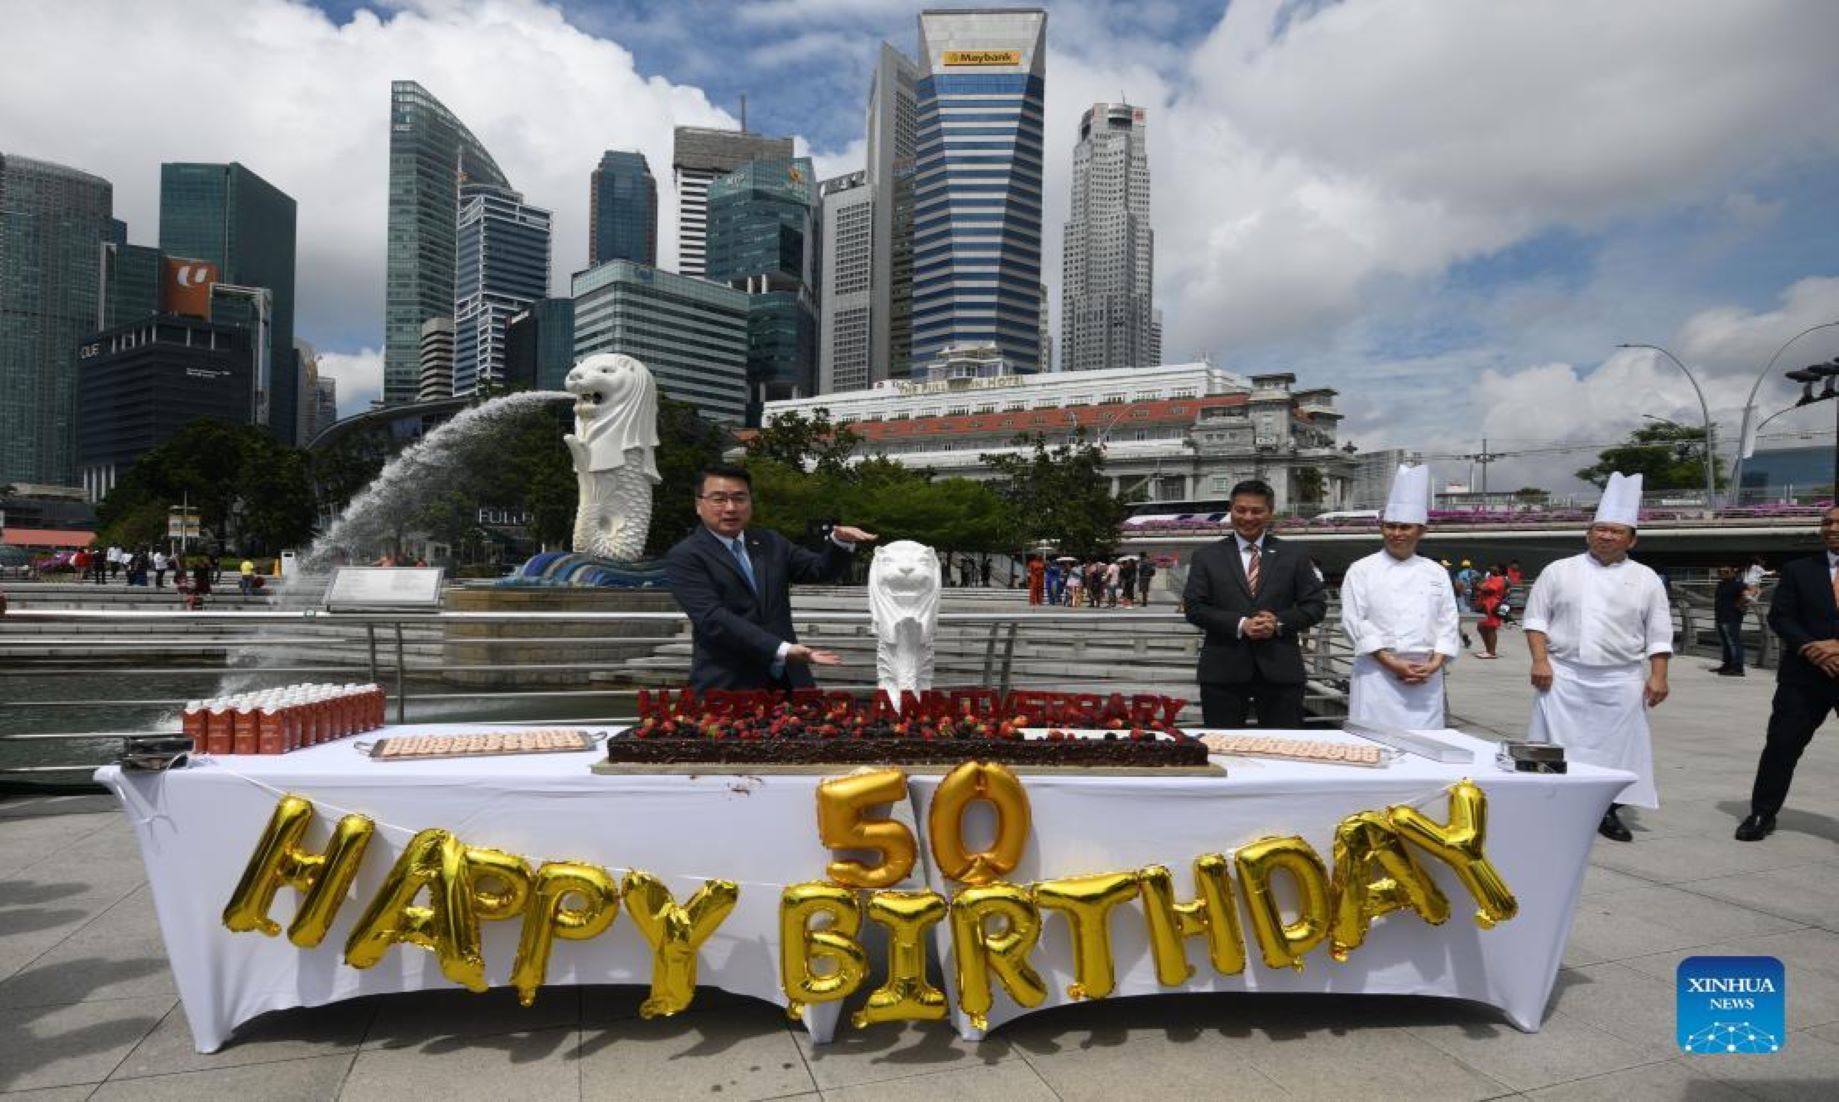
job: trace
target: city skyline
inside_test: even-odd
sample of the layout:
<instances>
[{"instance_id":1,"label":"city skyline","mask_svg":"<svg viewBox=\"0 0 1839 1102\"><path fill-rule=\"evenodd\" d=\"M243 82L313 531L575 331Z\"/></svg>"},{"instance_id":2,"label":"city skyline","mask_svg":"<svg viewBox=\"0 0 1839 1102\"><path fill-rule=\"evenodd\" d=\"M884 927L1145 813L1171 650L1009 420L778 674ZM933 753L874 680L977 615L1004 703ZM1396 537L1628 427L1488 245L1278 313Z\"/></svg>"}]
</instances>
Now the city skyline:
<instances>
[{"instance_id":1,"label":"city skyline","mask_svg":"<svg viewBox=\"0 0 1839 1102\"><path fill-rule=\"evenodd\" d=\"M1646 412L1696 422L1696 401L1669 363L1612 347L1621 340L1663 343L1699 371L1724 434L1731 434L1751 378L1786 336L1839 316L1835 126L1817 47L1839 29L1839 12L1816 5L1688 5L1555 8L1540 14L1356 0L1324 7L1251 1L1220 10L1191 5L1043 4L1049 11L1043 266L1056 305L1072 143L1080 111L1117 98L1147 108L1160 136L1151 146L1165 360L1208 354L1235 372L1290 368L1343 392L1347 436L1366 447L1406 446L1434 453L1556 439L1599 441L1623 436ZM68 165L110 180L133 243L152 244L160 162L240 161L300 202L301 242L296 332L317 345L348 413L378 391L388 124L381 86L415 78L465 122L534 204L557 210L554 285L586 263L584 178L606 148L634 149L663 164L673 125L735 127L740 91L748 91L750 130L795 135L823 180L864 166L862 106L882 41L911 53L916 5L741 5L719 20L714 6L502 3L524 35L492 39L479 2L427 0L375 14L341 1L322 11L281 0L220 8L206 0L176 20L126 5L24 5L14 15L17 59L0 74L6 152ZM126 91L138 75L187 56L214 60L242 94L192 105L185 127ZM76 41L122 55L103 73L68 64ZM660 263L673 265L674 199L660 186ZM1839 352L1829 332L1805 338L1784 359L1811 362ZM1397 406L1393 394L1431 386L1451 397L1434 410ZM1522 463L1561 488L1574 456ZM252 25L287 27L280 48L246 46ZM1764 391L1771 413L1792 398L1779 383ZM1790 414L1771 428L1820 423Z\"/></svg>"}]
</instances>

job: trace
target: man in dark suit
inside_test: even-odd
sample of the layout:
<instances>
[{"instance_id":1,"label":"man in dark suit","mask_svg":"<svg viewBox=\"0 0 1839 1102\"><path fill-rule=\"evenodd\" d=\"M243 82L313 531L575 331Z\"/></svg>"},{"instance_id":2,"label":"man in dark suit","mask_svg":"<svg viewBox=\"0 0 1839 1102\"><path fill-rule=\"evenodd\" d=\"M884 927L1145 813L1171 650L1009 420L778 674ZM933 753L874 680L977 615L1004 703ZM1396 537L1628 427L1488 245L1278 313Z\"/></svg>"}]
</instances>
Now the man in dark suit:
<instances>
[{"instance_id":1,"label":"man in dark suit","mask_svg":"<svg viewBox=\"0 0 1839 1102\"><path fill-rule=\"evenodd\" d=\"M1299 635L1322 620L1327 606L1322 583L1308 557L1266 533L1275 506L1272 487L1255 479L1234 486L1229 504L1233 535L1194 553L1183 597L1186 618L1206 633L1197 669L1205 727L1242 728L1253 711L1261 728L1296 729L1304 724L1303 698L1306 678Z\"/></svg>"},{"instance_id":2,"label":"man in dark suit","mask_svg":"<svg viewBox=\"0 0 1839 1102\"><path fill-rule=\"evenodd\" d=\"M1759 841L1775 830L1776 816L1785 801L1797 762L1817 729L1839 703L1839 604L1834 598L1839 582L1839 506L1825 511L1819 528L1826 551L1818 556L1796 560L1783 568L1770 605L1768 625L1781 638L1782 650L1764 749L1760 757L1752 793L1751 813L1734 832L1739 841Z\"/></svg>"},{"instance_id":3,"label":"man in dark suit","mask_svg":"<svg viewBox=\"0 0 1839 1102\"><path fill-rule=\"evenodd\" d=\"M687 614L693 629L690 687L700 690L791 689L815 685L809 666L840 664L837 655L800 644L793 628L789 589L791 582L818 583L835 580L846 571L856 543L874 542L876 535L849 526L835 525L822 553L803 549L770 530L748 531L752 508L751 477L743 467L711 466L699 475L695 497L700 526L666 553L665 566L672 594Z\"/></svg>"}]
</instances>

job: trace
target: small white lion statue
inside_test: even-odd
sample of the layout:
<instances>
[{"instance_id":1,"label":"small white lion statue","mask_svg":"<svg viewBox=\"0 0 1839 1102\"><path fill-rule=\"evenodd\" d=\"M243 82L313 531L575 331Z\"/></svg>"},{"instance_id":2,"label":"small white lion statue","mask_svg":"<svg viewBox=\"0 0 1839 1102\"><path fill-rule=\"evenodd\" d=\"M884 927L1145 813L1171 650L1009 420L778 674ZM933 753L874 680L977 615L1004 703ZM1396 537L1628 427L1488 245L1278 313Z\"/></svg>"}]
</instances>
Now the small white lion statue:
<instances>
[{"instance_id":1,"label":"small white lion statue","mask_svg":"<svg viewBox=\"0 0 1839 1102\"><path fill-rule=\"evenodd\" d=\"M940 601L941 575L939 558L931 547L902 539L877 548L870 567L868 585L871 619L877 641L877 685L898 704L900 691L922 691L933 687L934 647Z\"/></svg>"},{"instance_id":2,"label":"small white lion statue","mask_svg":"<svg viewBox=\"0 0 1839 1102\"><path fill-rule=\"evenodd\" d=\"M650 520L652 487L661 481L653 453L658 444L656 383L644 364L628 355L601 353L578 362L566 376L564 388L574 395L575 432L564 437L578 475L579 499L572 548L576 551L619 562L636 562L642 555Z\"/></svg>"}]
</instances>

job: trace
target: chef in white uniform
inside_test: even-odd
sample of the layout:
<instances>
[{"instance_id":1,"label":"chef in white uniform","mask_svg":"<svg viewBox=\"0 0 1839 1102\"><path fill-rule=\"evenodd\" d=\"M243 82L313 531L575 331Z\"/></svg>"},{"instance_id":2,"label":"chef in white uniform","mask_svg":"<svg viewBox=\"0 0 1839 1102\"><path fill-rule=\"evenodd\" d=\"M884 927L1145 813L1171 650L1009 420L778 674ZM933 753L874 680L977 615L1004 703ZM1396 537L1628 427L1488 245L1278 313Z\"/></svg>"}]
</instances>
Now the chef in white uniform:
<instances>
[{"instance_id":1,"label":"chef in white uniform","mask_svg":"<svg viewBox=\"0 0 1839 1102\"><path fill-rule=\"evenodd\" d=\"M1410 729L1444 729L1443 668L1460 653L1459 615L1449 574L1439 563L1415 554L1428 521L1429 469L1423 466L1399 466L1380 522L1384 548L1352 564L1341 588L1342 627L1355 653L1349 700L1349 720Z\"/></svg>"},{"instance_id":2,"label":"chef in white uniform","mask_svg":"<svg viewBox=\"0 0 1839 1102\"><path fill-rule=\"evenodd\" d=\"M1556 561L1540 572L1523 613L1523 628L1532 657L1531 680L1536 692L1528 739L1563 745L1568 759L1633 772L1638 778L1621 792L1599 825L1600 834L1622 842L1633 837L1616 812L1621 805L1658 808L1646 711L1666 699L1673 629L1664 586L1654 571L1627 558L1634 544L1643 476L1611 475L1587 538L1588 553Z\"/></svg>"}]
</instances>

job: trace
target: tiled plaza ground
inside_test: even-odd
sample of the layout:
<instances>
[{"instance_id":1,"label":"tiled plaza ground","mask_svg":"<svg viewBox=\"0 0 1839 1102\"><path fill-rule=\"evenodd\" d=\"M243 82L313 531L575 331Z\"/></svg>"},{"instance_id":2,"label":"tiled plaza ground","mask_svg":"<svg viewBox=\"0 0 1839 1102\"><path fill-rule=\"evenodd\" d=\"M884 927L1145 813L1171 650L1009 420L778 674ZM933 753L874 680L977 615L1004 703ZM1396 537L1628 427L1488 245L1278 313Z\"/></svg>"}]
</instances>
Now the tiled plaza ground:
<instances>
[{"instance_id":1,"label":"tiled plaza ground","mask_svg":"<svg viewBox=\"0 0 1839 1102\"><path fill-rule=\"evenodd\" d=\"M138 852L123 817L106 797L23 799L0 803L0 1090L37 1098L271 1099L688 1097L723 1100L808 1096L843 1099L1216 1098L1839 1098L1839 730L1825 732L1805 758L1780 833L1762 844L1737 844L1730 835L1742 813L1773 681L1713 678L1703 659L1676 662L1673 698L1655 715L1663 810L1629 815L1638 839L1629 846L1598 840L1565 963L1543 1033L1522 1035L1484 1008L1430 999L1195 996L1105 1001L1026 1017L980 1045L961 1044L946 1027L841 1031L837 1043L815 1050L777 1008L705 990L693 1011L673 1020L639 1021L636 987L549 992L529 1011L500 991L478 997L459 990L367 1000L264 1017L211 1057L193 1052L160 941ZM1790 1037L1782 1054L1683 1058L1673 1044L1673 969L1688 954L1770 954L1787 965ZM1507 632L1501 662L1461 662L1451 698L1467 729L1519 733L1530 701L1521 636Z\"/></svg>"}]
</instances>

